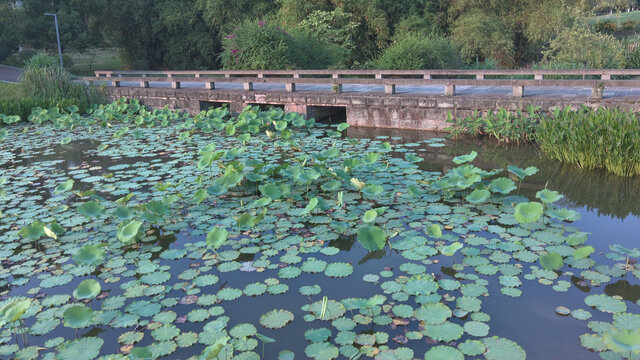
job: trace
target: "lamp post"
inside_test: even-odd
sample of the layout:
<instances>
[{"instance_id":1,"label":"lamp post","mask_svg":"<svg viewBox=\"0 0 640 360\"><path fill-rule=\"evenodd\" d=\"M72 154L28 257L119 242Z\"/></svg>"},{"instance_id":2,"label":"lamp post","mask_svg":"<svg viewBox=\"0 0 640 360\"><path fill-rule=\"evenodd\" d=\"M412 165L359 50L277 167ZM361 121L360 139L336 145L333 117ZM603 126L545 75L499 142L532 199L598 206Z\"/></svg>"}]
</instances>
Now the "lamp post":
<instances>
[{"instance_id":1,"label":"lamp post","mask_svg":"<svg viewBox=\"0 0 640 360\"><path fill-rule=\"evenodd\" d=\"M59 32L57 17L57 13L44 13L44 15L49 16L53 16L54 18L56 33L57 41L59 56L60 66L62 70L63 67L63 62L61 48Z\"/></svg>"}]
</instances>

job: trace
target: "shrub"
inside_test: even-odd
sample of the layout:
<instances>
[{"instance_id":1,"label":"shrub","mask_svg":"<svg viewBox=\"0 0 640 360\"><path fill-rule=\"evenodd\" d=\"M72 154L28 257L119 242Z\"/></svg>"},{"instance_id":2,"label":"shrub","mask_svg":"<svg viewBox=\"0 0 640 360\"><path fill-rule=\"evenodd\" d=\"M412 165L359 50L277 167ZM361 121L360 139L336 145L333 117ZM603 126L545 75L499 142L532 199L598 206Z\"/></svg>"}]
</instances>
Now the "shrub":
<instances>
[{"instance_id":1,"label":"shrub","mask_svg":"<svg viewBox=\"0 0 640 360\"><path fill-rule=\"evenodd\" d=\"M635 29L637 24L636 23L634 20L628 20L624 22L622 28L626 31L631 31Z\"/></svg>"},{"instance_id":2,"label":"shrub","mask_svg":"<svg viewBox=\"0 0 640 360\"><path fill-rule=\"evenodd\" d=\"M640 175L640 120L636 113L615 109L600 108L594 111L583 106L575 112L570 108L555 111L551 118L541 120L535 137L542 151L552 158L588 169L602 168L621 176L627 176Z\"/></svg>"},{"instance_id":3,"label":"shrub","mask_svg":"<svg viewBox=\"0 0 640 360\"><path fill-rule=\"evenodd\" d=\"M484 116L476 111L472 116L454 118L450 112L447 121L452 125L445 130L450 131L450 137L457 138L463 135L475 136L484 135L494 138L500 142L513 143L532 141L534 134L539 123L544 116L539 109L532 106L528 106L527 111L523 112L519 110L512 112L502 109L495 112L489 112Z\"/></svg>"},{"instance_id":4,"label":"shrub","mask_svg":"<svg viewBox=\"0 0 640 360\"><path fill-rule=\"evenodd\" d=\"M5 63L10 66L17 67L23 67L26 61L28 61L32 57L38 53L34 50L29 49L18 52L15 52L6 58Z\"/></svg>"},{"instance_id":5,"label":"shrub","mask_svg":"<svg viewBox=\"0 0 640 360\"><path fill-rule=\"evenodd\" d=\"M608 20L597 23L596 25L595 25L598 32L608 33L609 34L613 33L617 31L617 27L616 24Z\"/></svg>"},{"instance_id":6,"label":"shrub","mask_svg":"<svg viewBox=\"0 0 640 360\"><path fill-rule=\"evenodd\" d=\"M625 63L624 49L620 41L619 41L611 35L593 32L590 28L580 25L576 25L562 31L557 37L550 42L549 49L543 52L545 61L561 63L581 64L587 68L613 68L624 67Z\"/></svg>"},{"instance_id":7,"label":"shrub","mask_svg":"<svg viewBox=\"0 0 640 360\"><path fill-rule=\"evenodd\" d=\"M453 69L462 66L462 61L456 47L447 39L442 37L425 37L408 34L395 42L390 46L384 50L380 57L373 62L373 67L379 69L407 70L430 69Z\"/></svg>"},{"instance_id":8,"label":"shrub","mask_svg":"<svg viewBox=\"0 0 640 360\"><path fill-rule=\"evenodd\" d=\"M293 30L291 34L276 25L262 21L245 21L233 30L235 31L223 38L223 50L220 59L225 69L250 69L255 70L309 68L326 68L338 62L342 53L339 46L322 41L311 32L303 30Z\"/></svg>"}]
</instances>

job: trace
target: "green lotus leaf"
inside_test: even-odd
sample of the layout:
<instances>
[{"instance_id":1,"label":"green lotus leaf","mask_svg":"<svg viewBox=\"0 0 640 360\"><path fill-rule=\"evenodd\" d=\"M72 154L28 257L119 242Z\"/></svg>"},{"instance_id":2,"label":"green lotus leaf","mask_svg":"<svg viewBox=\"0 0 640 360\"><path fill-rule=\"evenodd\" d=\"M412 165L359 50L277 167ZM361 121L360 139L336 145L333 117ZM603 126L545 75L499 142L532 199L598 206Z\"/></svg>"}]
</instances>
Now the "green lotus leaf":
<instances>
[{"instance_id":1,"label":"green lotus leaf","mask_svg":"<svg viewBox=\"0 0 640 360\"><path fill-rule=\"evenodd\" d=\"M463 247L463 246L464 245L459 242L455 242L447 246L441 248L440 251L443 255L448 256L453 256L457 251Z\"/></svg>"},{"instance_id":2,"label":"green lotus leaf","mask_svg":"<svg viewBox=\"0 0 640 360\"><path fill-rule=\"evenodd\" d=\"M382 250L385 246L387 241L386 236L383 230L377 226L369 225L365 225L358 228L357 238L358 242L365 248L370 251Z\"/></svg>"},{"instance_id":3,"label":"green lotus leaf","mask_svg":"<svg viewBox=\"0 0 640 360\"><path fill-rule=\"evenodd\" d=\"M536 167L532 166L525 168L527 169L522 169L515 166L509 165L508 166L508 171L512 173L517 176L520 180L522 180L527 176L531 176L537 173L538 169Z\"/></svg>"},{"instance_id":4,"label":"green lotus leaf","mask_svg":"<svg viewBox=\"0 0 640 360\"><path fill-rule=\"evenodd\" d=\"M314 198L311 198L307 206L302 210L301 215L305 215L309 213L314 209L315 209L318 204L318 200L315 196Z\"/></svg>"},{"instance_id":5,"label":"green lotus leaf","mask_svg":"<svg viewBox=\"0 0 640 360\"><path fill-rule=\"evenodd\" d=\"M336 263L331 263L327 265L324 272L326 276L337 278L342 278L350 275L353 271L353 267L351 264L344 262L334 262Z\"/></svg>"},{"instance_id":6,"label":"green lotus leaf","mask_svg":"<svg viewBox=\"0 0 640 360\"><path fill-rule=\"evenodd\" d=\"M417 163L423 161L424 159L420 157L409 153L405 155L405 159L410 162L415 163Z\"/></svg>"},{"instance_id":7,"label":"green lotus leaf","mask_svg":"<svg viewBox=\"0 0 640 360\"><path fill-rule=\"evenodd\" d=\"M31 299L25 298L17 298L7 303L0 308L0 327L4 326L5 324L9 324L19 320L22 316L29 308L31 305Z\"/></svg>"},{"instance_id":8,"label":"green lotus leaf","mask_svg":"<svg viewBox=\"0 0 640 360\"><path fill-rule=\"evenodd\" d=\"M93 200L84 203L78 207L77 211L81 214L87 217L100 217L104 213L105 209L103 205L99 201Z\"/></svg>"},{"instance_id":9,"label":"green lotus leaf","mask_svg":"<svg viewBox=\"0 0 640 360\"><path fill-rule=\"evenodd\" d=\"M374 222L377 216L378 216L378 212L375 210L369 210L365 212L365 213L362 220L366 223L370 223Z\"/></svg>"},{"instance_id":10,"label":"green lotus leaf","mask_svg":"<svg viewBox=\"0 0 640 360\"><path fill-rule=\"evenodd\" d=\"M584 301L589 306L594 307L600 311L610 313L619 313L624 312L628 309L626 303L622 301L609 296L604 294L594 294L586 297Z\"/></svg>"},{"instance_id":11,"label":"green lotus leaf","mask_svg":"<svg viewBox=\"0 0 640 360\"><path fill-rule=\"evenodd\" d=\"M564 196L559 193L559 192L546 189L541 190L536 193L536 198L540 199L543 203L548 204L555 202L559 200Z\"/></svg>"},{"instance_id":12,"label":"green lotus leaf","mask_svg":"<svg viewBox=\"0 0 640 360\"><path fill-rule=\"evenodd\" d=\"M596 250L591 246L584 246L577 249L573 252L573 256L575 260L577 260L585 258L591 255Z\"/></svg>"},{"instance_id":13,"label":"green lotus leaf","mask_svg":"<svg viewBox=\"0 0 640 360\"><path fill-rule=\"evenodd\" d=\"M105 256L105 251L101 245L87 244L79 249L73 256L73 260L78 264L88 265L92 265L96 266L104 262Z\"/></svg>"},{"instance_id":14,"label":"green lotus leaf","mask_svg":"<svg viewBox=\"0 0 640 360\"><path fill-rule=\"evenodd\" d=\"M424 357L425 360L464 360L464 356L462 352L455 348L448 346L443 345L439 345L430 348L425 354Z\"/></svg>"},{"instance_id":15,"label":"green lotus leaf","mask_svg":"<svg viewBox=\"0 0 640 360\"><path fill-rule=\"evenodd\" d=\"M88 280L83 280L73 292L74 297L79 300L88 299L92 299L96 297L101 291L101 287L99 283L95 280L91 279L86 279Z\"/></svg>"},{"instance_id":16,"label":"green lotus leaf","mask_svg":"<svg viewBox=\"0 0 640 360\"><path fill-rule=\"evenodd\" d=\"M613 331L605 333L603 337L603 340L607 347L615 352L625 356L631 353L640 354L640 330L621 330L613 329Z\"/></svg>"},{"instance_id":17,"label":"green lotus leaf","mask_svg":"<svg viewBox=\"0 0 640 360\"><path fill-rule=\"evenodd\" d=\"M54 194L58 195L70 190L71 190L74 184L74 180L73 179L69 179L64 182L58 185L54 190Z\"/></svg>"},{"instance_id":18,"label":"green lotus leaf","mask_svg":"<svg viewBox=\"0 0 640 360\"><path fill-rule=\"evenodd\" d=\"M135 360L146 360L153 359L153 353L146 347L135 347L133 348L132 348L128 355L130 359Z\"/></svg>"},{"instance_id":19,"label":"green lotus leaf","mask_svg":"<svg viewBox=\"0 0 640 360\"><path fill-rule=\"evenodd\" d=\"M295 358L295 354L291 351L287 350L283 350L279 352L278 356L278 360L294 360Z\"/></svg>"},{"instance_id":20,"label":"green lotus leaf","mask_svg":"<svg viewBox=\"0 0 640 360\"><path fill-rule=\"evenodd\" d=\"M514 216L517 221L522 224L534 222L539 220L543 213L543 205L538 202L527 202L525 203L518 203L516 206Z\"/></svg>"},{"instance_id":21,"label":"green lotus leaf","mask_svg":"<svg viewBox=\"0 0 640 360\"><path fill-rule=\"evenodd\" d=\"M320 186L323 191L330 192L334 192L341 188L342 187L342 183L340 181L336 180L332 180L328 182L323 184Z\"/></svg>"},{"instance_id":22,"label":"green lotus leaf","mask_svg":"<svg viewBox=\"0 0 640 360\"><path fill-rule=\"evenodd\" d=\"M433 325L442 324L448 319L452 316L452 312L448 306L442 303L438 302L439 303L428 303L424 304L419 308L414 311L415 318L429 325Z\"/></svg>"},{"instance_id":23,"label":"green lotus leaf","mask_svg":"<svg viewBox=\"0 0 640 360\"><path fill-rule=\"evenodd\" d=\"M367 194L365 195L373 196L381 194L384 190L382 186L378 185L370 184L371 185L367 185L361 189L362 193Z\"/></svg>"},{"instance_id":24,"label":"green lotus leaf","mask_svg":"<svg viewBox=\"0 0 640 360\"><path fill-rule=\"evenodd\" d=\"M624 255L626 256L633 257L635 258L640 257L640 250L636 248L630 249L623 246L619 244L615 244L611 245L608 246L611 250Z\"/></svg>"},{"instance_id":25,"label":"green lotus leaf","mask_svg":"<svg viewBox=\"0 0 640 360\"><path fill-rule=\"evenodd\" d=\"M342 131L346 130L349 126L349 124L347 123L341 123L336 127L337 131Z\"/></svg>"},{"instance_id":26,"label":"green lotus leaf","mask_svg":"<svg viewBox=\"0 0 640 360\"><path fill-rule=\"evenodd\" d=\"M329 300L326 302L326 306L323 306L323 301L318 301L313 303L309 306L309 310L317 319L322 320L331 321L342 317L347 311L345 306L340 302L333 300Z\"/></svg>"},{"instance_id":27,"label":"green lotus leaf","mask_svg":"<svg viewBox=\"0 0 640 360\"><path fill-rule=\"evenodd\" d=\"M471 153L463 155L458 156L452 159L453 162L458 165L469 162L473 162L477 156L478 155L476 151L472 151Z\"/></svg>"},{"instance_id":28,"label":"green lotus leaf","mask_svg":"<svg viewBox=\"0 0 640 360\"><path fill-rule=\"evenodd\" d=\"M425 327L424 334L437 341L441 341L448 342L456 340L462 337L464 331L462 327L454 323L450 322L445 322L445 323L434 325L430 325Z\"/></svg>"},{"instance_id":29,"label":"green lotus leaf","mask_svg":"<svg viewBox=\"0 0 640 360\"><path fill-rule=\"evenodd\" d=\"M551 252L544 255L539 256L539 261L542 268L546 270L557 270L563 267L564 263L563 258L559 253L555 252Z\"/></svg>"},{"instance_id":30,"label":"green lotus leaf","mask_svg":"<svg viewBox=\"0 0 640 360\"><path fill-rule=\"evenodd\" d=\"M442 237L442 231L439 225L437 224L432 224L426 228L426 234L431 237L435 239L438 239Z\"/></svg>"},{"instance_id":31,"label":"green lotus leaf","mask_svg":"<svg viewBox=\"0 0 640 360\"><path fill-rule=\"evenodd\" d=\"M326 328L318 328L316 329L310 329L304 332L305 340L315 343L328 341L332 334L330 329Z\"/></svg>"},{"instance_id":32,"label":"green lotus leaf","mask_svg":"<svg viewBox=\"0 0 640 360\"><path fill-rule=\"evenodd\" d=\"M219 355L225 347L230 339L230 337L226 336L220 336L215 342L215 343L205 348L199 358L199 360L217 360Z\"/></svg>"},{"instance_id":33,"label":"green lotus leaf","mask_svg":"<svg viewBox=\"0 0 640 360\"><path fill-rule=\"evenodd\" d=\"M180 334L180 330L175 326L171 324L166 324L160 327L159 327L151 332L151 336L157 341L168 341L173 339Z\"/></svg>"},{"instance_id":34,"label":"green lotus leaf","mask_svg":"<svg viewBox=\"0 0 640 360\"><path fill-rule=\"evenodd\" d=\"M587 240L590 233L582 232L575 232L577 233L573 233L566 237L566 241L568 245L572 246L576 246L584 244Z\"/></svg>"},{"instance_id":35,"label":"green lotus leaf","mask_svg":"<svg viewBox=\"0 0 640 360\"><path fill-rule=\"evenodd\" d=\"M491 191L495 193L505 194L509 193L517 188L513 181L504 177L503 177L492 180L489 186Z\"/></svg>"},{"instance_id":36,"label":"green lotus leaf","mask_svg":"<svg viewBox=\"0 0 640 360\"><path fill-rule=\"evenodd\" d=\"M206 240L207 246L214 251L221 247L225 243L228 238L228 231L224 228L220 227L216 227L210 231L207 235Z\"/></svg>"},{"instance_id":37,"label":"green lotus leaf","mask_svg":"<svg viewBox=\"0 0 640 360\"><path fill-rule=\"evenodd\" d=\"M313 343L309 345L305 348L305 354L310 358L317 360L331 360L336 358L339 356L339 352L338 348L327 342L319 342L317 343Z\"/></svg>"},{"instance_id":38,"label":"green lotus leaf","mask_svg":"<svg viewBox=\"0 0 640 360\"><path fill-rule=\"evenodd\" d=\"M83 337L78 339L61 344L57 347L58 352L55 357L58 360L90 360L95 358L100 354L100 350L104 343L103 339L95 337Z\"/></svg>"},{"instance_id":39,"label":"green lotus leaf","mask_svg":"<svg viewBox=\"0 0 640 360\"><path fill-rule=\"evenodd\" d=\"M130 245L136 242L138 234L140 229L143 224L143 222L135 220L130 221L121 223L118 228L117 235L118 240L122 243L126 245Z\"/></svg>"},{"instance_id":40,"label":"green lotus leaf","mask_svg":"<svg viewBox=\"0 0 640 360\"><path fill-rule=\"evenodd\" d=\"M64 321L64 326L72 328L83 328L89 326L93 321L94 315L93 311L89 308L83 305L73 305L65 310L63 315Z\"/></svg>"},{"instance_id":41,"label":"green lotus leaf","mask_svg":"<svg viewBox=\"0 0 640 360\"><path fill-rule=\"evenodd\" d=\"M488 338L485 338L481 340L488 349L484 355L487 360L526 360L526 353L518 344L510 340L496 336Z\"/></svg>"},{"instance_id":42,"label":"green lotus leaf","mask_svg":"<svg viewBox=\"0 0 640 360\"><path fill-rule=\"evenodd\" d=\"M45 224L38 220L36 220L29 225L24 227L20 230L20 234L21 234L23 238L35 241L46 235L44 230Z\"/></svg>"},{"instance_id":43,"label":"green lotus leaf","mask_svg":"<svg viewBox=\"0 0 640 360\"><path fill-rule=\"evenodd\" d=\"M260 320L260 324L266 328L271 329L278 329L284 327L294 319L294 314L286 310L279 309L275 309L261 316Z\"/></svg>"},{"instance_id":44,"label":"green lotus leaf","mask_svg":"<svg viewBox=\"0 0 640 360\"><path fill-rule=\"evenodd\" d=\"M469 202L475 204L483 203L484 202L489 198L491 194L490 194L489 190L483 189L476 189L464 198Z\"/></svg>"},{"instance_id":45,"label":"green lotus leaf","mask_svg":"<svg viewBox=\"0 0 640 360\"><path fill-rule=\"evenodd\" d=\"M268 197L274 200L279 200L282 196L282 192L280 188L277 184L273 183L258 186L260 191L263 196Z\"/></svg>"},{"instance_id":46,"label":"green lotus leaf","mask_svg":"<svg viewBox=\"0 0 640 360\"><path fill-rule=\"evenodd\" d=\"M230 335L235 338L240 338L253 336L257 334L257 330L255 326L251 324L246 323L242 323L235 326L229 331L229 335Z\"/></svg>"}]
</instances>

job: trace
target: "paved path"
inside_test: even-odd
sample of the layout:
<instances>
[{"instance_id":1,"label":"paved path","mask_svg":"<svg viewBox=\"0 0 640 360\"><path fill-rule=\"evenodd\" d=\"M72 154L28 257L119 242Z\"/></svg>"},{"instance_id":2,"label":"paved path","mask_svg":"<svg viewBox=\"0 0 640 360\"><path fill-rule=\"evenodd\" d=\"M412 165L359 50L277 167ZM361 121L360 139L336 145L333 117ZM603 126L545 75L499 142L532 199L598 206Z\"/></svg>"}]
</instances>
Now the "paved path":
<instances>
[{"instance_id":1,"label":"paved path","mask_svg":"<svg viewBox=\"0 0 640 360\"><path fill-rule=\"evenodd\" d=\"M525 87L524 96L532 100L585 101L591 97L592 88L546 86L548 87ZM456 97L487 98L497 99L502 98L511 98L513 89L509 86L456 86ZM442 95L444 91L443 85L406 86L396 86L396 96L435 96ZM640 88L605 88L603 98L608 100L640 102ZM380 95L384 94L384 85L359 85L343 84L343 93L351 95L362 94ZM298 83L296 87L296 93L331 92L331 85L304 84ZM253 92L268 91L285 91L285 83L253 83ZM216 89L223 90L243 90L243 85L239 83L232 83L216 82ZM186 89L205 89L205 83L181 82L181 88ZM150 82L149 87L154 88L170 88L170 82ZM121 87L139 87L139 83L121 80ZM105 85L110 86L110 82L104 82Z\"/></svg>"},{"instance_id":2,"label":"paved path","mask_svg":"<svg viewBox=\"0 0 640 360\"><path fill-rule=\"evenodd\" d=\"M22 69L17 68L3 65L0 65L0 81L4 82L17 83L20 75L22 73Z\"/></svg>"}]
</instances>

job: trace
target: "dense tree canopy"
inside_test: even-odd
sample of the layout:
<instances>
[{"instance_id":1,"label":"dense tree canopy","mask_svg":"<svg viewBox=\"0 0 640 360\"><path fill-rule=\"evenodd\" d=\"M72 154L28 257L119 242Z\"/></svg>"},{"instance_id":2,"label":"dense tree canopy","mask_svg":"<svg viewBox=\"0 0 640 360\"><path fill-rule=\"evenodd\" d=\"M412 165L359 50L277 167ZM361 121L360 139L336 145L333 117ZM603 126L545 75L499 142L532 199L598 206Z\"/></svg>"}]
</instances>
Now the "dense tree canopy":
<instances>
[{"instance_id":1,"label":"dense tree canopy","mask_svg":"<svg viewBox=\"0 0 640 360\"><path fill-rule=\"evenodd\" d=\"M0 61L20 47L54 50L56 46L53 18L42 15L46 12L57 12L59 19L63 50L80 50L104 46L118 48L128 68L181 69L192 68L251 67L261 62L254 57L248 63L229 61L229 54L240 56L226 39L244 25L265 22L287 32L287 58L275 63L293 67L317 66L359 68L378 66L402 67L402 49L411 49L412 66L453 66L460 58L469 65L486 60L501 67L527 66L542 61L565 61L579 44L563 44L575 26L582 26L592 33L594 27L585 19L596 14L634 9L639 3L633 0L327 0L4 0L0 0ZM276 43L263 42L251 44L250 51L266 57L275 56L282 50ZM451 62L435 61L425 50L434 44L445 46L437 54L456 54ZM602 36L586 36L580 39L596 42L586 47L601 49Z\"/></svg>"}]
</instances>

